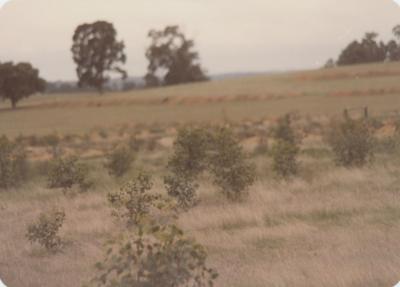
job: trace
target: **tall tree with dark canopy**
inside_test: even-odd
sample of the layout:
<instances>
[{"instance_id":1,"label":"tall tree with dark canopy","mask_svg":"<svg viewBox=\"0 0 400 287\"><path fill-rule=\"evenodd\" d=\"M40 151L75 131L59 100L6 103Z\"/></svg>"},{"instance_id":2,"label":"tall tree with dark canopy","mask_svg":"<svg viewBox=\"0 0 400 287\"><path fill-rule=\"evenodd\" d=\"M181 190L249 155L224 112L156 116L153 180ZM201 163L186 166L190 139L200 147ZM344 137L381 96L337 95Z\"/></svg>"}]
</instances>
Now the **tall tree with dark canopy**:
<instances>
[{"instance_id":1,"label":"tall tree with dark canopy","mask_svg":"<svg viewBox=\"0 0 400 287\"><path fill-rule=\"evenodd\" d=\"M39 77L39 71L33 67L30 63L21 63L15 64L12 62L7 62L5 63L0 63L0 98L11 101L12 108L15 109L18 102L22 99L30 96L36 93L45 91L46 86L46 81Z\"/></svg>"},{"instance_id":2,"label":"tall tree with dark canopy","mask_svg":"<svg viewBox=\"0 0 400 287\"><path fill-rule=\"evenodd\" d=\"M125 70L122 69L120 65L126 63L126 56L124 52L125 45L123 41L116 41L117 33L112 23L101 21L89 24L83 24L77 27L73 37L73 44L71 50L73 54L73 59L77 66L76 70L79 80L78 84L80 88L86 86L96 88L102 94L104 85L109 79L109 74L114 72L122 75L122 78L126 78L127 74Z\"/></svg>"},{"instance_id":3,"label":"tall tree with dark canopy","mask_svg":"<svg viewBox=\"0 0 400 287\"><path fill-rule=\"evenodd\" d=\"M171 85L191 82L204 81L208 79L199 62L199 54L193 50L195 41L187 39L178 26L168 26L163 30L151 30L148 35L151 40L151 44L146 53L146 57L149 61L148 68L148 72L144 78L148 86Z\"/></svg>"},{"instance_id":4,"label":"tall tree with dark canopy","mask_svg":"<svg viewBox=\"0 0 400 287\"><path fill-rule=\"evenodd\" d=\"M344 49L339 57L337 64L340 65L349 65L365 63L381 62L386 60L387 54L387 48L385 44L381 42L379 44L376 40L378 33L370 32L365 34L365 35L361 42L355 41L352 42Z\"/></svg>"},{"instance_id":5,"label":"tall tree with dark canopy","mask_svg":"<svg viewBox=\"0 0 400 287\"><path fill-rule=\"evenodd\" d=\"M396 25L392 30L393 35L394 35L396 40L390 40L387 45L387 57L389 61L400 61L400 25Z\"/></svg>"}]
</instances>

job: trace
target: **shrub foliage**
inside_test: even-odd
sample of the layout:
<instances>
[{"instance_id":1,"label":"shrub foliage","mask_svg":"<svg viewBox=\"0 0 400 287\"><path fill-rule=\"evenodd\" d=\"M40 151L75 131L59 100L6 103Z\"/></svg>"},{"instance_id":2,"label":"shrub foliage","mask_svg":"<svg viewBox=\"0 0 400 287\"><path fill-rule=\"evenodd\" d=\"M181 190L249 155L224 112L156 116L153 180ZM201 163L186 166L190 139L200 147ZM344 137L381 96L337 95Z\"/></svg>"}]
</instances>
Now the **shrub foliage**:
<instances>
[{"instance_id":1,"label":"shrub foliage","mask_svg":"<svg viewBox=\"0 0 400 287\"><path fill-rule=\"evenodd\" d=\"M177 175L169 175L164 178L164 182L168 195L176 199L178 206L182 208L183 210L187 210L192 207L197 203L197 196L196 192L199 186L196 181L186 177Z\"/></svg>"},{"instance_id":2,"label":"shrub foliage","mask_svg":"<svg viewBox=\"0 0 400 287\"><path fill-rule=\"evenodd\" d=\"M49 251L57 251L61 247L62 243L61 239L58 234L64 222L65 218L65 211L55 209L48 213L41 213L37 221L29 225L26 236L31 243L37 242Z\"/></svg>"},{"instance_id":3,"label":"shrub foliage","mask_svg":"<svg viewBox=\"0 0 400 287\"><path fill-rule=\"evenodd\" d=\"M298 170L298 166L297 157L300 150L297 137L291 125L291 118L289 114L279 119L278 123L273 133L274 135L275 143L272 149L273 165L273 169L276 174L281 177L286 178L297 174Z\"/></svg>"},{"instance_id":4,"label":"shrub foliage","mask_svg":"<svg viewBox=\"0 0 400 287\"><path fill-rule=\"evenodd\" d=\"M25 180L26 180L28 171L28 166L25 152L23 146L15 144L4 136L0 138L0 187L5 189L16 186Z\"/></svg>"},{"instance_id":5,"label":"shrub foliage","mask_svg":"<svg viewBox=\"0 0 400 287\"><path fill-rule=\"evenodd\" d=\"M121 147L117 148L107 156L107 161L105 165L110 175L116 177L121 177L127 173L131 167L132 164L134 160L134 158L133 154L131 150L125 147Z\"/></svg>"},{"instance_id":6,"label":"shrub foliage","mask_svg":"<svg viewBox=\"0 0 400 287\"><path fill-rule=\"evenodd\" d=\"M214 286L214 282L218 275L215 270L207 267L206 263L207 255L203 247L193 240L187 238L182 231L176 227L171 225L165 226L158 226L151 228L148 232L143 230L110 243L106 256L103 262L97 264L98 275L92 280L89 286L104 287L124 286L141 287L185 287L189 286L194 287L199 287Z\"/></svg>"},{"instance_id":7,"label":"shrub foliage","mask_svg":"<svg viewBox=\"0 0 400 287\"><path fill-rule=\"evenodd\" d=\"M79 187L80 191L85 191L91 187L92 183L88 179L88 174L89 170L87 166L81 163L79 163L77 157L69 157L71 158L61 159L61 158L53 160L50 165L50 168L48 176L48 184L49 188L62 188L64 193L65 193L70 189L75 186Z\"/></svg>"},{"instance_id":8,"label":"shrub foliage","mask_svg":"<svg viewBox=\"0 0 400 287\"><path fill-rule=\"evenodd\" d=\"M210 130L203 128L194 128L190 129L186 128L179 131L177 139L174 145L174 153L168 164L169 175L165 177L164 182L169 195L177 199L178 203L182 208L186 209L194 205L197 201L196 191L199 186L197 182L200 175L204 172L209 172L213 179L213 181L223 192L229 199L238 199L253 183L255 179L255 169L253 165L249 164L241 146L230 129L226 128L217 128Z\"/></svg>"},{"instance_id":9,"label":"shrub foliage","mask_svg":"<svg viewBox=\"0 0 400 287\"><path fill-rule=\"evenodd\" d=\"M208 164L209 134L205 129L199 128L185 128L180 130L179 130L177 138L174 144L174 152L168 163L169 174L164 178L164 182L168 195L176 199L180 207L186 210L196 204L197 199L196 192L198 188L196 181L199 175L206 169Z\"/></svg>"},{"instance_id":10,"label":"shrub foliage","mask_svg":"<svg viewBox=\"0 0 400 287\"><path fill-rule=\"evenodd\" d=\"M230 129L224 128L216 128L212 136L212 143L211 152L209 158L210 171L214 179L214 183L218 186L227 197L231 199L239 199L243 192L247 190L255 181L255 166L247 162L246 156L238 141Z\"/></svg>"},{"instance_id":11,"label":"shrub foliage","mask_svg":"<svg viewBox=\"0 0 400 287\"><path fill-rule=\"evenodd\" d=\"M297 156L300 149L294 144L281 140L280 140L275 143L272 150L273 160L273 169L276 174L284 178L287 178L296 174L297 174L298 170Z\"/></svg>"},{"instance_id":12,"label":"shrub foliage","mask_svg":"<svg viewBox=\"0 0 400 287\"><path fill-rule=\"evenodd\" d=\"M365 120L357 120L347 117L341 122L334 122L328 135L327 139L334 153L336 164L348 167L365 165L373 156L373 139L372 134Z\"/></svg>"},{"instance_id":13,"label":"shrub foliage","mask_svg":"<svg viewBox=\"0 0 400 287\"><path fill-rule=\"evenodd\" d=\"M108 194L108 200L113 208L113 215L120 218L127 219L127 226L136 226L149 216L153 208L159 209L161 197L158 195L150 193L153 186L153 184L151 176L141 171L134 179L122 186L120 190L116 192L112 192Z\"/></svg>"}]
</instances>

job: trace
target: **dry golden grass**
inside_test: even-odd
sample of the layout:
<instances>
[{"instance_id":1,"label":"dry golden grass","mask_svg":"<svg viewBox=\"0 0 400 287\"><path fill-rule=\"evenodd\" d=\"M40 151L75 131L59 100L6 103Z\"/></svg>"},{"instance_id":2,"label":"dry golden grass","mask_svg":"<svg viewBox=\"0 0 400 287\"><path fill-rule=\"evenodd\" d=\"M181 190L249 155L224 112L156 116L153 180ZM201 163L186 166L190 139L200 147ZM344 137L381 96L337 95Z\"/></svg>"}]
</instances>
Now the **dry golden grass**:
<instances>
[{"instance_id":1,"label":"dry golden grass","mask_svg":"<svg viewBox=\"0 0 400 287\"><path fill-rule=\"evenodd\" d=\"M400 102L398 97L400 64L383 64L265 76L108 95L101 97L94 95L69 95L34 97L22 102L19 110L10 112L2 102L0 109L0 134L15 136L21 134L38 136L56 132L60 135L76 134L70 141L64 138L61 144L65 154L77 154L90 162L96 186L91 192L67 198L59 191L45 189L43 179L38 178L16 190L0 191L0 277L9 287L64 287L79 286L93 275L93 265L103 257L103 243L109 238L119 233L124 226L112 219L106 200L106 192L118 188L119 184L111 179L102 166L104 153L117 144L128 141L130 134L135 136L144 143L134 166L150 170L158 179L156 190L163 192L160 180L178 123L223 121L233 120L239 123L236 127L245 149L252 152L274 123L274 118L292 110L298 110L302 116L295 120L296 128L303 137L300 175L291 182L279 182L271 174L269 157L259 154L252 159L257 163L259 179L243 202L228 202L204 179L200 192L201 203L193 209L181 215L176 223L208 249L210 265L221 273L216 286L223 287L321 287L363 287L392 286L399 280L400 248L398 241L400 237L400 168L398 155L378 155L375 164L363 169L344 169L333 166L329 152L321 142L323 130L332 115L340 114L345 107L369 106L373 113L382 114L396 108ZM67 216L61 235L66 243L62 253L54 255L46 253L38 245L31 246L25 237L27 225L33 221L39 213L54 206L63 207ZM51 152L47 146L29 146L29 158L36 161L49 158ZM376 133L380 137L393 134L393 123L387 123Z\"/></svg>"},{"instance_id":2,"label":"dry golden grass","mask_svg":"<svg viewBox=\"0 0 400 287\"><path fill-rule=\"evenodd\" d=\"M265 176L250 190L248 198L240 203L228 203L214 188L206 183L201 187L201 204L178 219L178 224L207 248L210 264L218 269L220 276L217 286L228 287L269 286L296 286L359 287L392 286L398 279L398 267L400 263L400 247L398 240L400 233L400 203L398 190L400 166L393 164L378 165L370 168L349 170L328 165L326 170L322 170L315 159L313 180L298 178L290 182L279 182ZM97 191L67 199L60 192L43 189L40 184L31 184L19 190L0 193L0 255L0 273L9 286L22 287L78 286L93 274L93 264L103 256L102 242L119 232L122 227L111 216L105 200L105 191L117 188L116 184L108 182L99 187ZM55 205L64 208L67 214L67 219L61 233L67 245L63 252L56 255L49 255L37 246L31 246L24 236L27 225L42 211ZM157 189L161 192L161 186L157 183Z\"/></svg>"}]
</instances>

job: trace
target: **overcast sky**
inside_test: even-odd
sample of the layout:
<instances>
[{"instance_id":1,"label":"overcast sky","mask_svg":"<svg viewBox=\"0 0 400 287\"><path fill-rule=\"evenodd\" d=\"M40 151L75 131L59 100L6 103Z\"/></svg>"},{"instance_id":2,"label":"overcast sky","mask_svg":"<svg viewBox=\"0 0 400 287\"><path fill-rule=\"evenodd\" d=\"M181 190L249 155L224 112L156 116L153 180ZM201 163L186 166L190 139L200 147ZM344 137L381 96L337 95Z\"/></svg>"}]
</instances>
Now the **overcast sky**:
<instances>
[{"instance_id":1,"label":"overcast sky","mask_svg":"<svg viewBox=\"0 0 400 287\"><path fill-rule=\"evenodd\" d=\"M131 76L141 76L145 73L146 65L144 54L148 41L145 36L150 28L160 28L170 24L178 24L188 36L194 39L204 67L211 74L234 72L282 70L320 67L329 57L336 57L340 51L349 41L362 36L365 31L377 31L385 41L390 37L393 25L400 24L400 7L390 0L214 0L12 0L0 10L0 61L30 61L41 70L42 76L49 80L71 80L76 78L70 52L71 40L75 27L83 22L91 22L97 20L105 20L113 22L118 32L118 37L124 40L127 48L128 61L126 67Z\"/></svg>"}]
</instances>

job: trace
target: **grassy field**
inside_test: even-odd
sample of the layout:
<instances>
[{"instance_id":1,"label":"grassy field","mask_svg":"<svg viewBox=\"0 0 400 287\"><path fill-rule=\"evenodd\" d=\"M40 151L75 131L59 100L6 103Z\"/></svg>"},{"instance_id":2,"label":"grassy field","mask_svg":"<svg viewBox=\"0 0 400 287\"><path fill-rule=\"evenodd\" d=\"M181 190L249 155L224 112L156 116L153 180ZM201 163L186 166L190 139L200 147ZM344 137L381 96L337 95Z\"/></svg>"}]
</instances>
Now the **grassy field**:
<instances>
[{"instance_id":1,"label":"grassy field","mask_svg":"<svg viewBox=\"0 0 400 287\"><path fill-rule=\"evenodd\" d=\"M17 111L9 110L9 103L0 103L0 133L11 136L36 134L41 135L54 132L63 133L83 133L94 127L103 127L111 129L118 125L131 124L143 124L203 122L230 120L236 121L270 119L291 111L296 111L304 115L333 115L340 114L344 108L368 106L372 113L379 114L396 111L400 103L400 83L398 79L400 75L400 64L396 63L368 65L313 71L297 72L220 81L122 93L107 94L100 96L96 94L48 95L32 97L21 102Z\"/></svg>"},{"instance_id":2,"label":"grassy field","mask_svg":"<svg viewBox=\"0 0 400 287\"><path fill-rule=\"evenodd\" d=\"M363 168L345 169L335 165L331 154L323 139L323 134L331 117L341 115L343 108L368 106L372 115L393 115L400 103L400 64L383 64L280 74L100 96L87 94L77 95L37 96L23 101L17 111L8 110L7 103L1 104L0 119L0 133L13 137L24 134L31 162L35 164L51 159L51 148L44 143L33 145L34 140L28 135L42 136L57 132L61 137L60 147L64 155L77 154L91 165L91 175L96 184L89 192L72 197L66 196L60 191L46 188L45 175L36 175L26 184L16 189L0 191L0 277L11 287L64 287L79 286L93 276L95 263L103 257L103 243L124 228L113 218L106 197L107 192L115 190L137 170L143 168L150 171L156 180L154 191L163 192L162 178L176 132L179 123L202 123L229 122L257 168L257 181L242 202L228 202L206 178L202 178L199 205L179 217L177 224L205 246L209 255L209 265L216 268L220 274L216 286L225 287L349 287L394 286L400 279L400 246L398 240L400 236L400 152L381 149L376 155L374 162ZM256 151L262 137L266 137L268 142L271 128L277 117L289 111L298 111L294 125L302 139L299 176L290 181L280 181L272 175L270 155ZM25 236L27 226L41 212L53 206L63 207L68 217L60 233L67 244L62 252L52 256L36 245L30 245ZM123 180L115 180L109 176L103 166L104 154L118 144L128 142L132 136L141 143L133 169ZM380 139L393 135L393 123L385 118L375 134Z\"/></svg>"}]
</instances>

